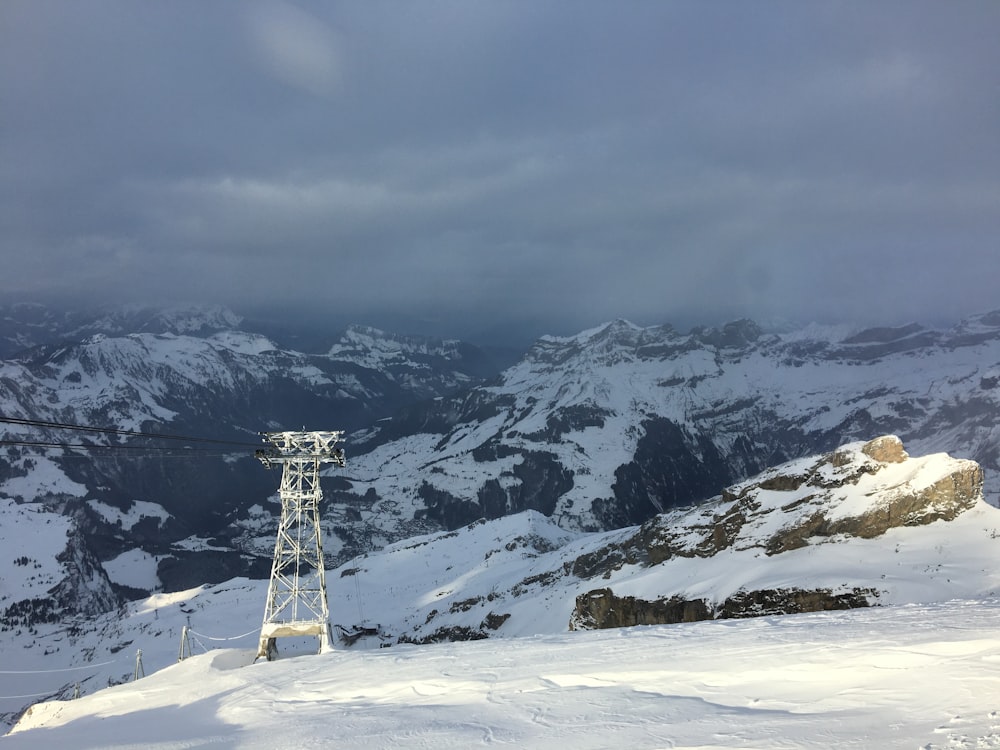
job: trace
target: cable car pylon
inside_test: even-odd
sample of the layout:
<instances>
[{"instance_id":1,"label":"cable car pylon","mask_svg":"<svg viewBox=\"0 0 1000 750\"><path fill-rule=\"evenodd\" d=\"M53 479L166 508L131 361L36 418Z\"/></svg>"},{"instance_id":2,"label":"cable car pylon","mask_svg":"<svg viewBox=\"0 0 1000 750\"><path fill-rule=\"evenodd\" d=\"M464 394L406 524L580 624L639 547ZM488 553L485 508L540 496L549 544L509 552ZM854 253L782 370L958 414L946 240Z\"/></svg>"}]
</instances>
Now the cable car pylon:
<instances>
[{"instance_id":1,"label":"cable car pylon","mask_svg":"<svg viewBox=\"0 0 1000 750\"><path fill-rule=\"evenodd\" d=\"M328 463L345 466L344 451L336 446L343 438L343 431L298 432L269 432L260 434L271 447L257 451L256 456L268 468L281 463L283 470L279 492L282 508L257 656L272 660L277 653L276 638L290 636L317 635L321 653L333 648L326 589L320 518L321 493L319 474L321 464Z\"/></svg>"}]
</instances>

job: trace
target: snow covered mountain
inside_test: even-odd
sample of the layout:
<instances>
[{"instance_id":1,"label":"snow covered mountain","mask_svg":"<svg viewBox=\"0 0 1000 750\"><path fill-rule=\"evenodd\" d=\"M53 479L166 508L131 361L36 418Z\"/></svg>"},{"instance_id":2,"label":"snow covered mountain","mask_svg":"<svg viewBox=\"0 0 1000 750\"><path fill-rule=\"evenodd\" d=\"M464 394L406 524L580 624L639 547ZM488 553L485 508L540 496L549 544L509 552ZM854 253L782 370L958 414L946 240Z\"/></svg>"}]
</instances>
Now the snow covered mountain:
<instances>
[{"instance_id":1,"label":"snow covered mountain","mask_svg":"<svg viewBox=\"0 0 1000 750\"><path fill-rule=\"evenodd\" d=\"M233 328L241 318L223 309L155 311L137 309L84 319L30 307L23 329L31 331L37 344L0 363L0 417L237 441L234 445L168 441L0 423L0 434L7 444L0 455L0 497L6 526L35 529L34 513L46 513L44 522L68 526L83 566L60 565L55 558L64 553L65 539L39 541L31 558L62 571L67 580L85 568L100 594L79 599L77 609L89 613L116 600L109 588L131 597L162 587L174 589L242 574L267 575L268 560L234 550L224 537L234 520L254 523L258 509L274 492L278 482L252 456L262 430L293 429L307 424L317 429L357 429L392 414L404 405L469 387L494 371L481 351L460 342L399 336L360 326L344 330L328 353L310 354L284 349L260 334ZM127 447L105 451L86 448L61 450L12 444L45 442ZM30 598L44 598L47 589L40 584Z\"/></svg>"},{"instance_id":2,"label":"snow covered mountain","mask_svg":"<svg viewBox=\"0 0 1000 750\"><path fill-rule=\"evenodd\" d=\"M222 310L104 315L110 333L94 332L94 320L64 319L34 308L22 328L44 342L0 363L0 415L255 442L258 429L348 429L347 466L325 476L324 547L331 566L410 537L533 509L569 532L615 529L643 523L662 512L694 505L783 460L825 452L844 442L894 432L916 453L946 451L984 466L986 498L996 504L1000 481L1000 312L976 316L945 332L910 326L859 331L816 327L778 334L763 332L749 320L683 334L667 326L642 328L621 320L569 337L544 337L495 380L484 354L466 344L393 335L362 327L350 327L320 354L285 348ZM85 451L55 452L8 446L0 457L0 495L7 520L38 512L45 523L23 522L23 529L66 523L78 540L75 569L58 562L66 543L40 540L37 564L63 572L32 588L27 598L44 598L57 581L83 576L98 593L80 600L82 612L106 606L109 591L131 598L244 575L262 578L269 569L279 508L273 498L279 478L252 459L250 448L218 451L191 444L176 455ZM4 439L66 441L66 434L4 426ZM81 442L121 441L125 438L86 435ZM133 449L151 444L132 438ZM146 328L125 334L126 325Z\"/></svg>"},{"instance_id":3,"label":"snow covered mountain","mask_svg":"<svg viewBox=\"0 0 1000 750\"><path fill-rule=\"evenodd\" d=\"M238 329L243 321L242 317L221 306L196 306L165 308L131 306L85 311L76 310L70 311L57 310L43 305L22 303L0 306L0 357L9 358L33 347L78 341L91 335L120 336L136 333L163 333L203 335L225 330Z\"/></svg>"},{"instance_id":4,"label":"snow covered mountain","mask_svg":"<svg viewBox=\"0 0 1000 750\"><path fill-rule=\"evenodd\" d=\"M521 722L526 691L566 731L572 728L601 748L625 731L637 747L657 747L677 732L692 743L712 727L720 747L769 745L786 736L790 747L828 747L831 736L887 748L972 735L997 748L991 691L945 689L990 669L998 657L993 631L1000 574L992 563L1000 549L1000 510L983 502L980 466L942 454L910 458L897 438L888 436L782 465L735 486L697 508L672 510L636 527L604 532L567 531L536 510L414 539L360 556L327 574L339 653L251 666L267 582L240 579L131 603L114 614L9 629L0 641L2 695L38 693L69 698L78 683L85 700L36 706L8 739L12 747L37 747L73 735L77 747L100 747L114 735L135 743L208 741L240 734L240 746L255 747L277 742L253 716L262 713L303 727L291 742L320 737L346 745L398 741L405 727L417 727L446 746L460 746L472 737L463 719L475 705L508 740L549 747L559 733L547 722ZM699 698L669 729L634 701L651 690L661 708L665 695ZM106 692L99 688L133 679L139 649L146 674L176 663L183 626L190 628L194 652L229 648ZM623 631L610 637L579 630L717 619L717 622ZM169 717L179 704L197 725L183 737ZM315 639L287 639L283 657L315 650ZM467 644L425 645L458 638L503 642L503 648ZM347 729L329 730L329 718L343 709ZM718 703L745 706L722 715L704 708ZM777 612L821 612L801 618L775 618ZM752 627L735 624L749 616L765 616ZM866 614L827 611L860 607ZM752 685L736 675L759 675Z\"/></svg>"},{"instance_id":5,"label":"snow covered mountain","mask_svg":"<svg viewBox=\"0 0 1000 750\"><path fill-rule=\"evenodd\" d=\"M401 418L377 424L375 430L354 436L346 477L350 490L333 498L361 512L368 525L390 530L398 517L428 519L450 528L527 509L535 509L569 529L594 530L638 524L667 509L691 505L715 494L725 486L788 459L826 451L843 442L894 432L917 452L945 451L978 461L986 470L986 496L996 504L1000 483L1000 312L969 319L947 332L910 326L853 332L813 327L787 334L765 334L749 320L681 335L669 327L641 328L621 320L568 338L543 338L497 381L414 409Z\"/></svg>"}]
</instances>

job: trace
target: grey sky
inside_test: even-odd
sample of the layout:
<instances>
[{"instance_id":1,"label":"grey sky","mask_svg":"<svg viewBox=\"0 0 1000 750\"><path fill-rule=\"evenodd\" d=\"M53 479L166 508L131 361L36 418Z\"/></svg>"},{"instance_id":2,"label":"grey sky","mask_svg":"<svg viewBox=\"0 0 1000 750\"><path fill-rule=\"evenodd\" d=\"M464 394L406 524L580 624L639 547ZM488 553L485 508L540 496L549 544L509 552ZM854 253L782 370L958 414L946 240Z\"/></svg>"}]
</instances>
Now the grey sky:
<instances>
[{"instance_id":1,"label":"grey sky","mask_svg":"<svg viewBox=\"0 0 1000 750\"><path fill-rule=\"evenodd\" d=\"M619 316L641 323L717 323L731 318L937 323L1000 306L1000 2L676 2L649 0L617 2L266 2L2 0L0 18L0 292L5 298L93 302L221 302L241 312L284 310L339 324L359 321L406 331L479 337L492 330L568 333Z\"/></svg>"}]
</instances>

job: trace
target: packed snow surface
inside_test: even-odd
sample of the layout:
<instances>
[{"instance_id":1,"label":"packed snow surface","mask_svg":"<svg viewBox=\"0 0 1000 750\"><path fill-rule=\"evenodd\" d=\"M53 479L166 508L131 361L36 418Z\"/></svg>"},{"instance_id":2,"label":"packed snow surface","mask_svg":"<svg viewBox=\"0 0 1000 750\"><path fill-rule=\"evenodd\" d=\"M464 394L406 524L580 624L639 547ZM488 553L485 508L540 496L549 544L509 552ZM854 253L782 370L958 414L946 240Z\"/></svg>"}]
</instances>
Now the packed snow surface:
<instances>
[{"instance_id":1,"label":"packed snow surface","mask_svg":"<svg viewBox=\"0 0 1000 750\"><path fill-rule=\"evenodd\" d=\"M487 745L541 748L881 748L1000 748L1000 692L996 688L1000 657L1000 603L989 600L627 629L302 656L250 665L253 650L221 650L194 657L138 681L74 700L37 705L0 744L6 750L59 747L178 750L195 747L242 748L464 748Z\"/></svg>"}]
</instances>

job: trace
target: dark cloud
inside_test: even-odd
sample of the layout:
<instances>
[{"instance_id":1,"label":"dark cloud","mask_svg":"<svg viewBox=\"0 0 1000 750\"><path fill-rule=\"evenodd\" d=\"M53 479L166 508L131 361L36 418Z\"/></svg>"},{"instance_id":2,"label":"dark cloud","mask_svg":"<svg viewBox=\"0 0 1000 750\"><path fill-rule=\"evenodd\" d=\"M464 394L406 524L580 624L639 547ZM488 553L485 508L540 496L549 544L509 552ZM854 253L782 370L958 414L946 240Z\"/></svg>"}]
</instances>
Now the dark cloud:
<instances>
[{"instance_id":1,"label":"dark cloud","mask_svg":"<svg viewBox=\"0 0 1000 750\"><path fill-rule=\"evenodd\" d=\"M455 336L516 329L569 332L616 316L654 322L719 322L731 318L942 322L999 305L992 283L1000 274L1000 78L1000 7L995 2L769 3L642 2L392 3L249 2L77 3L66 0L6 0L0 9L0 293L9 297L86 301L214 301L245 311L282 310L343 323L357 320Z\"/></svg>"}]
</instances>

